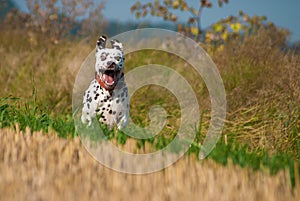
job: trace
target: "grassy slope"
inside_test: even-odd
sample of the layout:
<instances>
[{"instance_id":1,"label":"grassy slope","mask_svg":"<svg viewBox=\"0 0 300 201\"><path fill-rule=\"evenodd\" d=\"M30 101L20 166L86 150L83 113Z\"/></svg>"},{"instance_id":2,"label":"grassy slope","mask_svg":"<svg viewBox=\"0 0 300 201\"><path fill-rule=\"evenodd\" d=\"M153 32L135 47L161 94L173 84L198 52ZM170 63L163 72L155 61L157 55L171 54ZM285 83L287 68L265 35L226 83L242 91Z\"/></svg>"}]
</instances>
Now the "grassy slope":
<instances>
[{"instance_id":1,"label":"grassy slope","mask_svg":"<svg viewBox=\"0 0 300 201\"><path fill-rule=\"evenodd\" d=\"M264 165L271 168L271 172L283 167L289 166L291 172L293 166L290 162L290 155L299 162L300 152L300 101L299 88L300 60L299 55L282 53L269 32L265 31L256 36L249 38L242 44L232 42L222 51L211 52L211 54L221 73L227 91L228 105L228 117L220 143L211 155L213 159L226 165L228 159L242 166L249 166L255 169ZM91 41L76 42L63 41L57 45L52 45L40 37L32 37L9 31L1 31L0 44L0 82L1 86L0 97L11 97L1 99L0 110L1 120L0 127L6 127L18 123L23 131L28 125L33 130L55 130L62 137L74 137L74 126L71 119L71 99L73 83L77 72L84 59L93 48ZM170 139L160 138L153 142L137 142L140 147L153 146L159 148L170 140L178 127L176 120L178 115L176 102L171 94L160 98L157 92L167 94L160 88L148 87L141 90L132 98L131 105L132 110L131 114L134 120L143 125L148 123L147 114L149 106L159 103L169 111L168 127L162 132L162 136L166 136ZM198 133L200 142L209 124L209 99L208 94L202 81L193 79L193 73L187 74L180 70L180 60L169 60L168 65L173 67L183 74L189 81L193 83L194 89L199 94L198 98L204 108L208 108L203 115L202 123ZM130 55L126 59L127 70L133 67L153 62L158 63L163 63L169 55L146 51ZM198 153L197 141L189 152ZM233 143L228 143L228 139L232 139ZM176 104L169 105L170 101Z\"/></svg>"},{"instance_id":2,"label":"grassy slope","mask_svg":"<svg viewBox=\"0 0 300 201\"><path fill-rule=\"evenodd\" d=\"M237 141L249 144L251 150L265 149L274 153L284 152L292 155L299 160L300 154L299 134L300 126L300 97L299 92L300 80L298 76L300 72L300 57L291 53L283 53L276 42L276 38L265 30L258 35L248 38L242 44L232 41L224 50L211 53L213 59L219 68L226 88L228 106L227 123L224 129L224 134L233 136ZM80 42L63 41L57 45L53 45L41 37L28 35L21 35L17 32L9 31L1 31L0 44L0 82L1 86L0 97L8 97L21 98L15 107L26 113L33 114L39 109L41 113L55 117L71 114L71 100L73 84L77 71L87 55L93 48L93 40L87 40ZM127 71L137 66L152 63L164 64L178 70L191 84L198 95L197 97L205 114L202 125L203 134L209 122L210 100L204 83L190 71L184 71L189 66L182 66L182 62L176 58L170 59L170 55L157 52L145 51L127 55L126 66ZM165 107L169 114L168 128L165 132L170 133L175 132L177 127L178 109L175 97L158 87L146 87L138 92L131 100L132 118L137 122L144 125L148 122L147 113L150 106L158 103ZM26 110L26 105L32 106L32 112ZM164 93L163 98L158 94Z\"/></svg>"}]
</instances>

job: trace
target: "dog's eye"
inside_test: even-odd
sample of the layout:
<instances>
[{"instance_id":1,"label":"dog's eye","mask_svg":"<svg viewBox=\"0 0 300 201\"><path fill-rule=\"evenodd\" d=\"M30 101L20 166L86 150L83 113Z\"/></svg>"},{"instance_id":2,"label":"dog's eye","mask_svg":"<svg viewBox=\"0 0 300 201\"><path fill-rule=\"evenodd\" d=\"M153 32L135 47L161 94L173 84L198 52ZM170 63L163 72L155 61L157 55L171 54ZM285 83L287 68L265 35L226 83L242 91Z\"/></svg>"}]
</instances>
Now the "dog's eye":
<instances>
[{"instance_id":1,"label":"dog's eye","mask_svg":"<svg viewBox=\"0 0 300 201\"><path fill-rule=\"evenodd\" d=\"M120 59L120 56L116 56L115 59L118 61L120 61L121 57Z\"/></svg>"},{"instance_id":2,"label":"dog's eye","mask_svg":"<svg viewBox=\"0 0 300 201\"><path fill-rule=\"evenodd\" d=\"M103 61L106 59L107 55L106 53L102 53L100 57L102 62Z\"/></svg>"}]
</instances>

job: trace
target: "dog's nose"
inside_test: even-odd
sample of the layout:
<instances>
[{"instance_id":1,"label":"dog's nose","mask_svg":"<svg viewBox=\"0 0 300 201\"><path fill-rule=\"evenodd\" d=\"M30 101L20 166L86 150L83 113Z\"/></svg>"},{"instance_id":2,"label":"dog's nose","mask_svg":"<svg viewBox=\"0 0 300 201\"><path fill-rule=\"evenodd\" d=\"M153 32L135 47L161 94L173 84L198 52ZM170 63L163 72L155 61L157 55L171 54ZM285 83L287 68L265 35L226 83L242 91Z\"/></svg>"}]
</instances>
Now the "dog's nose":
<instances>
[{"instance_id":1,"label":"dog's nose","mask_svg":"<svg viewBox=\"0 0 300 201\"><path fill-rule=\"evenodd\" d=\"M108 61L107 64L108 68L115 68L115 63L111 61Z\"/></svg>"}]
</instances>

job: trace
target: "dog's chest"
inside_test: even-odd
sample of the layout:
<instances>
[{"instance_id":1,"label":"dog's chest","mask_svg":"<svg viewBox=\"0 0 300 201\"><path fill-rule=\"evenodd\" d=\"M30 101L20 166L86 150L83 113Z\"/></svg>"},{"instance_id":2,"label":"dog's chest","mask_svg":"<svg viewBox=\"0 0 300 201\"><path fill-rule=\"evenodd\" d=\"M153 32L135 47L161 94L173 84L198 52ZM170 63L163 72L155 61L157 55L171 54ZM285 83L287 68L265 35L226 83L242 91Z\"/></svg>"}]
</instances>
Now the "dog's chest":
<instances>
[{"instance_id":1,"label":"dog's chest","mask_svg":"<svg viewBox=\"0 0 300 201\"><path fill-rule=\"evenodd\" d=\"M102 122L106 124L111 126L114 125L119 124L123 117L128 115L127 114L129 109L129 98L128 93L127 86L123 83L117 86L114 90L110 92L104 89L97 83L95 83L95 95L94 99L97 103L96 110L95 110L100 122Z\"/></svg>"}]
</instances>

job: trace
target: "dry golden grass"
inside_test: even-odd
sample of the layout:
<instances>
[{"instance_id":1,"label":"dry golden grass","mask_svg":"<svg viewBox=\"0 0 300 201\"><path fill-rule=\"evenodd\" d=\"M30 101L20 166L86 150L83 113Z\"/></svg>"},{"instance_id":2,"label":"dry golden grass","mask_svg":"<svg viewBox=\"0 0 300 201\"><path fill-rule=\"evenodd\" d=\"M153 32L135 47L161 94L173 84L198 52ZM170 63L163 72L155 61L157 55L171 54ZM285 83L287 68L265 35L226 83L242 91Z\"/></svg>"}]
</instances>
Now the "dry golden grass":
<instances>
[{"instance_id":1,"label":"dry golden grass","mask_svg":"<svg viewBox=\"0 0 300 201\"><path fill-rule=\"evenodd\" d=\"M215 52L212 56L220 70L223 79L227 94L227 122L224 133L234 133L239 142L250 144L250 148L256 149L261 148L266 149L272 152L287 152L299 160L300 156L300 81L299 77L300 73L300 55L296 53L291 49L287 51L283 51L284 44L285 39L280 34L272 33L272 30L261 29L258 34L250 37L246 37L243 43L232 41L223 51Z\"/></svg>"},{"instance_id":2,"label":"dry golden grass","mask_svg":"<svg viewBox=\"0 0 300 201\"><path fill-rule=\"evenodd\" d=\"M50 43L47 38L37 39L33 37L31 39L30 33L26 33L22 37L19 32L15 32L10 30L11 31L0 31L0 84L1 86L0 97L5 97L10 95L14 97L26 98L30 98L34 97L41 108L46 108L55 113L71 111L72 93L73 84L78 71L82 63L88 54L92 51L93 47L88 45L86 41L78 42L63 41L56 45Z\"/></svg>"},{"instance_id":3,"label":"dry golden grass","mask_svg":"<svg viewBox=\"0 0 300 201\"><path fill-rule=\"evenodd\" d=\"M199 162L194 158L184 157L173 165L159 172L143 175L132 175L119 173L104 167L93 159L82 146L78 137L71 140L58 138L56 133L45 134L40 132L31 133L28 128L24 133L18 130L8 129L1 129L0 134L0 200L125 200L240 200L300 200L300 188L291 189L288 171L281 171L274 177L265 172L259 171L255 172L229 164L226 168L210 160Z\"/></svg>"}]
</instances>

